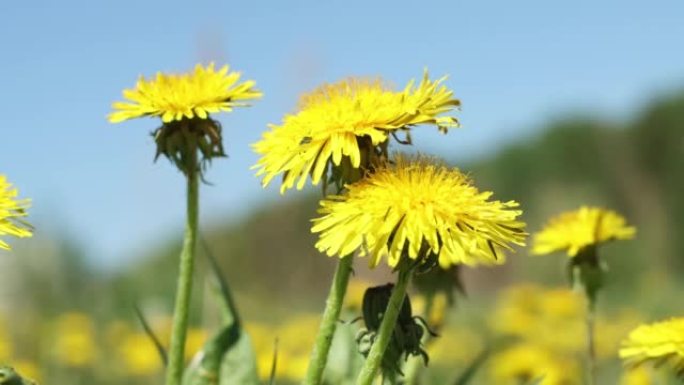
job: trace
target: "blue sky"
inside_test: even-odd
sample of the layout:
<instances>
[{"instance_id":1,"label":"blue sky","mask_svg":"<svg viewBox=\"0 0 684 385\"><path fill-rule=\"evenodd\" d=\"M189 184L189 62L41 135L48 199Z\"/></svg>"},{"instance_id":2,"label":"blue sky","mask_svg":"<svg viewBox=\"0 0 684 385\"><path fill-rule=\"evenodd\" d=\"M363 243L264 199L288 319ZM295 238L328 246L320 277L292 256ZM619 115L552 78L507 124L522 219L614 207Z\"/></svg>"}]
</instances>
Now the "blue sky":
<instances>
[{"instance_id":1,"label":"blue sky","mask_svg":"<svg viewBox=\"0 0 684 385\"><path fill-rule=\"evenodd\" d=\"M0 170L35 202L31 215L39 231L76 238L96 265L115 266L132 259L160 240L180 234L184 210L183 178L165 160L153 165L154 145L148 133L159 124L152 118L111 125L105 119L112 101L120 99L121 89L132 86L139 75L152 75L157 71L186 71L199 62L227 63L255 81L266 96L251 108L218 116L224 125L228 159L216 161L207 176L215 185L202 188L202 222L206 225L229 217L238 218L260 203L279 199L276 185L264 192L249 168L257 159L248 146L259 138L269 122L278 123L284 113L293 111L298 95L324 81L333 81L349 75L381 75L398 86L419 75L426 66L434 76L451 75L447 83L463 101L462 128L444 137L425 129L414 136L418 148L450 158L465 159L493 152L506 143L531 136L547 120L578 111L616 119L632 117L656 94L684 87L684 2L678 1L419 1L242 1L61 1L0 1L0 119Z\"/></svg>"}]
</instances>

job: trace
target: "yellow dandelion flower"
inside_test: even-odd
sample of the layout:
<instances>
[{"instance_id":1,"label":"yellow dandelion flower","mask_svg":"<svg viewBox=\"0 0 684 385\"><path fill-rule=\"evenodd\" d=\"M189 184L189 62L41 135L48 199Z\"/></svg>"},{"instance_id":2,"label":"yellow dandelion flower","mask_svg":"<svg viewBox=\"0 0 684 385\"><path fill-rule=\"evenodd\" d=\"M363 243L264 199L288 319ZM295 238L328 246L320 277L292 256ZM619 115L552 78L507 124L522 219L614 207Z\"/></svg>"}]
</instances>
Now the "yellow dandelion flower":
<instances>
[{"instance_id":1,"label":"yellow dandelion flower","mask_svg":"<svg viewBox=\"0 0 684 385\"><path fill-rule=\"evenodd\" d=\"M278 341L277 348L277 357L276 378L292 381L301 381L305 375L310 354L310 349L314 341L315 336L310 331L315 330L320 322L320 315L314 314L299 314L277 327L269 325L256 323L250 323L245 326L246 330L252 338L257 358L259 378L266 379L270 377L276 339Z\"/></svg>"},{"instance_id":2,"label":"yellow dandelion flower","mask_svg":"<svg viewBox=\"0 0 684 385\"><path fill-rule=\"evenodd\" d=\"M141 332L131 333L126 335L117 342L117 348L120 360L123 362L123 367L127 373L133 376L148 376L158 373L162 368L162 361L155 345L147 334Z\"/></svg>"},{"instance_id":3,"label":"yellow dandelion flower","mask_svg":"<svg viewBox=\"0 0 684 385\"><path fill-rule=\"evenodd\" d=\"M337 255L342 257L360 249L362 255L370 255L370 265L374 267L385 257L389 266L396 267L405 251L412 260L427 257L436 257L440 265L445 268L455 264L501 263L503 259L502 249L512 249L509 243L524 245L525 240L524 223L516 219L521 213L516 202L491 201L492 192L479 192L464 174L440 164L431 164L427 158L410 159L398 156L395 164L384 164L369 176L354 184L347 186L348 191L342 196L330 196L321 202L319 212L323 216L314 220L312 232L321 234L316 247L330 256Z\"/></svg>"},{"instance_id":4,"label":"yellow dandelion flower","mask_svg":"<svg viewBox=\"0 0 684 385\"><path fill-rule=\"evenodd\" d=\"M373 284L363 279L351 279L348 284L348 285L344 300L344 309L348 311L356 313L361 311L363 302L363 298L366 291L369 287L373 286Z\"/></svg>"},{"instance_id":5,"label":"yellow dandelion flower","mask_svg":"<svg viewBox=\"0 0 684 385\"><path fill-rule=\"evenodd\" d=\"M263 381L270 377L276 340L277 336L270 325L256 322L250 322L245 325L245 330L252 340L256 357L258 375Z\"/></svg>"},{"instance_id":6,"label":"yellow dandelion flower","mask_svg":"<svg viewBox=\"0 0 684 385\"><path fill-rule=\"evenodd\" d=\"M26 199L17 199L18 192L16 188L13 188L4 175L0 174L0 236L8 235L18 237L30 237L32 234L31 227L23 218L27 216L26 210L30 205L30 200ZM10 250L9 245L0 238L0 249Z\"/></svg>"},{"instance_id":7,"label":"yellow dandelion flower","mask_svg":"<svg viewBox=\"0 0 684 385\"><path fill-rule=\"evenodd\" d=\"M631 368L626 370L621 377L620 381L620 385L651 385L656 384L655 378L648 368L642 367L637 367L635 368Z\"/></svg>"},{"instance_id":8,"label":"yellow dandelion flower","mask_svg":"<svg viewBox=\"0 0 684 385\"><path fill-rule=\"evenodd\" d=\"M430 363L445 368L453 368L455 364L462 365L466 365L472 362L476 357L484 349L485 343L480 335L465 327L449 326L439 332L439 337L430 339L426 348L430 357ZM467 349L455 349L456 346L467 346Z\"/></svg>"},{"instance_id":9,"label":"yellow dandelion flower","mask_svg":"<svg viewBox=\"0 0 684 385\"><path fill-rule=\"evenodd\" d=\"M204 329L195 328L191 328L187 331L187 335L185 345L185 359L189 361L194 355L202 349L209 336L208 332Z\"/></svg>"},{"instance_id":10,"label":"yellow dandelion flower","mask_svg":"<svg viewBox=\"0 0 684 385\"><path fill-rule=\"evenodd\" d=\"M573 257L586 247L617 239L624 240L633 238L636 232L635 228L627 225L625 218L613 211L597 207L583 206L577 210L565 212L551 219L541 232L535 233L532 252L539 255L561 250L566 250L569 256Z\"/></svg>"},{"instance_id":11,"label":"yellow dandelion flower","mask_svg":"<svg viewBox=\"0 0 684 385\"><path fill-rule=\"evenodd\" d=\"M197 173L201 176L208 163L214 158L226 156L222 141L222 129L219 122L211 118L208 114L223 111L230 111L237 106L246 106L245 100L260 98L261 93L254 88L255 83L251 81L239 83L240 73L230 72L227 65L216 71L213 63L205 67L197 65L193 73L177 74L168 74L158 73L155 79L147 80L141 78L133 89L124 90L123 95L130 102L115 102L112 106L114 110L108 117L110 122L115 123L130 119L148 116L160 116L163 124L153 132L157 149L155 159L163 154L186 175ZM196 157L199 151L201 158Z\"/></svg>"},{"instance_id":12,"label":"yellow dandelion flower","mask_svg":"<svg viewBox=\"0 0 684 385\"><path fill-rule=\"evenodd\" d=\"M438 292L431 295L431 298L421 294L414 296L411 300L411 306L414 314L422 316L425 319L432 330L439 331L445 322L450 305L446 294L442 292ZM441 268L440 271L444 271Z\"/></svg>"},{"instance_id":13,"label":"yellow dandelion flower","mask_svg":"<svg viewBox=\"0 0 684 385\"><path fill-rule=\"evenodd\" d=\"M672 318L672 319L651 324L642 325L631 331L627 338L623 340L622 345L619 351L619 355L627 365L638 365L648 362L659 364L666 363L670 363L680 374L684 374L684 318Z\"/></svg>"},{"instance_id":14,"label":"yellow dandelion flower","mask_svg":"<svg viewBox=\"0 0 684 385\"><path fill-rule=\"evenodd\" d=\"M334 84L324 85L302 98L299 112L293 115L286 115L281 125L270 125L270 130L264 134L262 139L254 145L255 151L262 156L254 167L258 169L257 176L263 175L263 185L267 186L273 178L280 174L283 178L281 193L296 185L297 189L302 189L310 175L312 184L317 185L322 179L325 185L329 180L328 175L334 172L331 167L339 167L344 164L353 169L365 168L369 160L380 153L386 153L389 136L401 131L407 134L407 142L410 142L410 128L417 125L433 125L446 132L447 128L459 126L455 117L441 115L452 111L461 104L453 96L453 92L441 84L445 78L431 82L426 71L422 81L416 86L412 80L402 91L392 91L380 80L346 79Z\"/></svg>"},{"instance_id":15,"label":"yellow dandelion flower","mask_svg":"<svg viewBox=\"0 0 684 385\"><path fill-rule=\"evenodd\" d=\"M320 315L316 314L301 314L294 317L278 328L276 332L278 339L278 366L276 372L277 377L294 381L300 381L304 378L307 368L310 355L311 346L313 345L315 337L310 331L316 329L320 322Z\"/></svg>"},{"instance_id":16,"label":"yellow dandelion flower","mask_svg":"<svg viewBox=\"0 0 684 385\"><path fill-rule=\"evenodd\" d=\"M212 63L205 67L198 64L192 73L176 74L170 74L158 73L154 79L147 80L141 76L134 88L123 90L123 96L129 102L115 102L112 106L114 110L108 117L110 122L115 123L131 119L149 116L159 116L164 123L196 118L207 119L210 113L217 113L221 111L229 112L236 106L243 106L245 100L260 98L262 94L254 88L255 81L239 82L241 74L237 72L229 72L229 68L226 64L217 71Z\"/></svg>"},{"instance_id":17,"label":"yellow dandelion flower","mask_svg":"<svg viewBox=\"0 0 684 385\"><path fill-rule=\"evenodd\" d=\"M585 312L585 301L583 297L570 289L562 288L546 288L531 284L524 284L511 287L504 291L498 300L490 322L492 327L497 333L518 337L537 346L551 350L566 353L580 352L585 347L583 338L585 331L583 319ZM557 331L563 329L563 334Z\"/></svg>"},{"instance_id":18,"label":"yellow dandelion flower","mask_svg":"<svg viewBox=\"0 0 684 385\"><path fill-rule=\"evenodd\" d=\"M489 367L493 383L501 385L512 384L510 385L533 383L537 380L539 385L573 385L581 383L580 371L576 362L568 357L558 356L543 348L528 344L520 344L506 350L493 357Z\"/></svg>"},{"instance_id":19,"label":"yellow dandelion flower","mask_svg":"<svg viewBox=\"0 0 684 385\"><path fill-rule=\"evenodd\" d=\"M97 347L95 339L95 327L93 322L86 314L75 313L65 313L58 318L55 333L55 337L54 352L58 361L67 366L74 367L84 367L94 362L97 355Z\"/></svg>"},{"instance_id":20,"label":"yellow dandelion flower","mask_svg":"<svg viewBox=\"0 0 684 385\"><path fill-rule=\"evenodd\" d=\"M11 335L8 329L4 318L0 316L0 362L7 362L11 357L13 353L13 345L11 339Z\"/></svg>"}]
</instances>

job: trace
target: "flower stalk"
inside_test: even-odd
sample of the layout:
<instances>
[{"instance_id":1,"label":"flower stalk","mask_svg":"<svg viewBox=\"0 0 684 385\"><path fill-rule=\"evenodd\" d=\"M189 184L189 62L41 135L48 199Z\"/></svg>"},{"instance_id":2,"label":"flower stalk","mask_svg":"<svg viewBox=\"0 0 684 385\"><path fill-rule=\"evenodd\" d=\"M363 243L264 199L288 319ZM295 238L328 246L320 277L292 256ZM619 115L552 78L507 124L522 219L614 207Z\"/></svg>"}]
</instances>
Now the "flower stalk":
<instances>
[{"instance_id":1,"label":"flower stalk","mask_svg":"<svg viewBox=\"0 0 684 385\"><path fill-rule=\"evenodd\" d=\"M336 327L340 314L352 269L353 259L353 255L350 254L341 259L337 265L332 284L326 303L321 323L316 339L305 378L303 384L308 385L317 385L321 383L329 352Z\"/></svg>"},{"instance_id":2,"label":"flower stalk","mask_svg":"<svg viewBox=\"0 0 684 385\"><path fill-rule=\"evenodd\" d=\"M386 310L384 314L375 340L361 370L356 382L357 385L371 385L382 363L383 357L392 337L402 305L404 301L409 280L411 276L412 269L400 269L398 275L397 281L394 287Z\"/></svg>"},{"instance_id":3,"label":"flower stalk","mask_svg":"<svg viewBox=\"0 0 684 385\"><path fill-rule=\"evenodd\" d=\"M587 334L587 371L588 385L596 385L596 364L595 341L595 307L596 305L594 300L587 302L586 324Z\"/></svg>"},{"instance_id":4,"label":"flower stalk","mask_svg":"<svg viewBox=\"0 0 684 385\"><path fill-rule=\"evenodd\" d=\"M188 166L186 170L187 186L187 218L183 246L181 254L174 312L168 364L166 375L166 385L180 385L184 366L184 355L185 343L188 326L189 310L192 287L198 223L199 181L199 171L196 145L195 141L189 141L187 155Z\"/></svg>"},{"instance_id":5,"label":"flower stalk","mask_svg":"<svg viewBox=\"0 0 684 385\"><path fill-rule=\"evenodd\" d=\"M185 175L187 182L187 216L184 240L181 252L168 363L165 385L181 385L184 366L184 353L188 324L198 228L199 184L203 179L203 173L213 158L226 156L222 142L221 124L209 115L220 111L230 112L236 107L248 106L246 101L260 98L263 94L255 88L255 82L251 80L240 82L240 73L229 70L227 64L216 70L214 62L205 66L197 64L192 72L178 74L158 73L151 79L140 78L134 88L123 90L124 101L114 102L108 120L113 123L150 116L161 118L162 124L152 133L157 147L155 162L162 154Z\"/></svg>"},{"instance_id":6,"label":"flower stalk","mask_svg":"<svg viewBox=\"0 0 684 385\"><path fill-rule=\"evenodd\" d=\"M586 376L588 385L596 385L596 363L595 340L595 321L596 305L598 293L603 285L603 275L604 271L601 265L597 252L597 248L593 246L581 250L576 257L570 260L571 278L572 286L577 290L582 292L585 297L587 306L585 315L586 335Z\"/></svg>"}]
</instances>

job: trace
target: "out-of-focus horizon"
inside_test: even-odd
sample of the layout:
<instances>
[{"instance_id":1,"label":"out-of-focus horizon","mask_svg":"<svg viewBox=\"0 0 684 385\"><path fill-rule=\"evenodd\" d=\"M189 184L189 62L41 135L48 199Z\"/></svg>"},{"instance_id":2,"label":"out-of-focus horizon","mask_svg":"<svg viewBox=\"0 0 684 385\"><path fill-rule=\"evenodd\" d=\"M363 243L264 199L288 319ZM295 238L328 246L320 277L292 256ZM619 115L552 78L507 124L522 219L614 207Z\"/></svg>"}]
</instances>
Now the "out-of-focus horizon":
<instances>
[{"instance_id":1,"label":"out-of-focus horizon","mask_svg":"<svg viewBox=\"0 0 684 385\"><path fill-rule=\"evenodd\" d=\"M78 1L58 2L2 2L0 9L5 21L0 26L0 41L4 49L0 86L0 115L9 139L0 142L0 166L25 196L33 198L32 221L40 234L73 239L95 267L120 266L178 233L183 216L183 180L163 159L153 165L154 146L148 133L159 123L151 118L112 126L104 120L112 102L121 99L121 89L133 86L139 75L150 76L157 71L185 71L198 62L226 63L254 81L266 95L252 107L217 116L226 129L225 138L229 159L216 161L206 177L215 185L202 188L202 222L208 224L238 219L277 197L277 186L263 191L249 167L257 160L249 147L267 127L295 108L298 96L318 84L351 75L381 76L398 85L420 76L426 66L434 77L450 74L448 83L463 102L462 128L445 137L423 129L414 138L422 150L450 159L471 160L492 154L508 143L524 141L550 120L577 113L602 119L627 120L639 113L654 97L684 88L684 51L676 48L684 34L684 4L676 1L556 3L538 1L496 4L479 2L427 1L413 6L392 2L275 2L266 6L244 1L238 6L222 2L135 2L97 3Z\"/></svg>"}]
</instances>

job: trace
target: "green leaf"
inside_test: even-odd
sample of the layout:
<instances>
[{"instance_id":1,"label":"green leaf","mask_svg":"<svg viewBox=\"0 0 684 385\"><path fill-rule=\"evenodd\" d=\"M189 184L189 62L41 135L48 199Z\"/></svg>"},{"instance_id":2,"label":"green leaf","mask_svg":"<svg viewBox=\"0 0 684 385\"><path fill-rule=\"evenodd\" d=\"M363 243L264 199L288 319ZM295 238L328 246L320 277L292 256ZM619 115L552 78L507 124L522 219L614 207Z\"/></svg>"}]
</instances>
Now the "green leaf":
<instances>
[{"instance_id":1,"label":"green leaf","mask_svg":"<svg viewBox=\"0 0 684 385\"><path fill-rule=\"evenodd\" d=\"M274 343L274 349L271 368L270 376L268 385L275 385L276 381L276 374L278 362L277 358L278 356L278 339L276 339Z\"/></svg>"},{"instance_id":2,"label":"green leaf","mask_svg":"<svg viewBox=\"0 0 684 385\"><path fill-rule=\"evenodd\" d=\"M155 346L156 349L164 366L166 366L168 361L168 356L166 351L163 345L160 340L157 336L152 329L150 325L147 321L142 311L137 304L134 304L134 310L145 332Z\"/></svg>"},{"instance_id":3,"label":"green leaf","mask_svg":"<svg viewBox=\"0 0 684 385\"><path fill-rule=\"evenodd\" d=\"M221 362L223 357L229 350L235 346L240 336L240 330L234 322L230 327L226 327L206 342L202 350L196 354L184 374L182 385L213 385L218 384Z\"/></svg>"},{"instance_id":4,"label":"green leaf","mask_svg":"<svg viewBox=\"0 0 684 385\"><path fill-rule=\"evenodd\" d=\"M246 333L241 332L238 339L233 347L223 356L220 368L220 376L219 385L258 385L259 381L256 364L255 355L250 337Z\"/></svg>"},{"instance_id":5,"label":"green leaf","mask_svg":"<svg viewBox=\"0 0 684 385\"><path fill-rule=\"evenodd\" d=\"M250 337L242 328L235 303L226 280L224 278L215 259L209 250L205 241L203 243L215 280L215 293L221 305L222 309L224 328L211 338L195 356L185 372L182 385L258 385L259 381L257 372L255 355Z\"/></svg>"}]
</instances>

